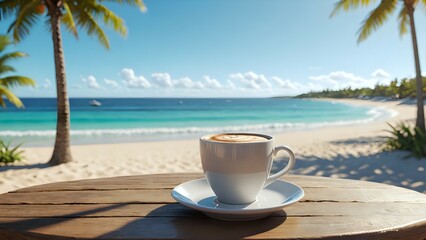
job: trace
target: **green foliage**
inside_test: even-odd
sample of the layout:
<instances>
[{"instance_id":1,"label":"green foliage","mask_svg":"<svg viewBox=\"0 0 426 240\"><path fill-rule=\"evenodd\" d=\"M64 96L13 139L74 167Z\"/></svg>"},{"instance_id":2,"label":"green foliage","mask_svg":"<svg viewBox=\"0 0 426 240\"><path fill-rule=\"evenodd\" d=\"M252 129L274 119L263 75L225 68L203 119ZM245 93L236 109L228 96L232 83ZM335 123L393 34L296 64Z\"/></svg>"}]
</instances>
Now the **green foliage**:
<instances>
[{"instance_id":1,"label":"green foliage","mask_svg":"<svg viewBox=\"0 0 426 240\"><path fill-rule=\"evenodd\" d=\"M416 121L416 125L424 134L426 131L425 127L424 106L423 102L424 100L423 94L424 90L424 79L422 79L417 40L414 16L414 10L421 4L426 8L426 0L380 0L380 2L377 6L376 0L338 0L332 13L331 16L333 16L338 12L342 10L347 11L358 8L362 6L375 5L375 8L372 10L364 21L358 33L358 43L364 41L372 32L376 30L384 24L390 16L394 15L394 13L398 5L402 5L401 6L398 16L399 28L399 32L401 36L407 33L409 28L410 28L416 73L417 90L419 91L419 95L416 96L417 100L417 110L418 112ZM401 95L404 96L408 96L407 91ZM378 89L382 91L387 89ZM383 95L387 93L382 93Z\"/></svg>"},{"instance_id":2,"label":"green foliage","mask_svg":"<svg viewBox=\"0 0 426 240\"><path fill-rule=\"evenodd\" d=\"M377 5L375 0L339 0L335 5L335 7L331 15L331 17L335 16L339 11L346 11L355 10L361 7L366 7L370 5L376 5L374 9L370 11L366 19L362 23L362 25L358 32L358 42L362 42L371 35L371 33L379 28L387 21L390 16L394 15L399 3L402 3L398 14L399 31L401 36L408 32L407 28L409 25L409 14L413 12L414 7L420 2L424 5L426 5L426 1L421 1L417 0L411 1L386 0L382 0ZM410 13L409 9L412 9Z\"/></svg>"},{"instance_id":3,"label":"green foliage","mask_svg":"<svg viewBox=\"0 0 426 240\"><path fill-rule=\"evenodd\" d=\"M109 42L104 30L100 27L104 26L112 28L116 32L123 36L127 35L127 29L123 20L108 8L104 5L109 5L108 2L116 3L122 5L128 5L139 8L141 11L145 11L145 6L142 0L85 0L59 1L59 5L48 8L53 2L56 5L56 1L33 0L2 0L0 3L0 21L10 17L14 18L7 31L12 33L14 41L19 42L28 35L33 26L41 19L45 19L49 29L51 29L50 18L56 10L61 11L61 22L65 27L69 31L76 37L78 37L78 30L82 30L90 36L97 37L98 40L104 47L109 48Z\"/></svg>"},{"instance_id":4,"label":"green foliage","mask_svg":"<svg viewBox=\"0 0 426 240\"><path fill-rule=\"evenodd\" d=\"M383 24L393 12L396 8L398 1L396 0L387 0L385 1L381 1L379 5L369 13L368 17L364 20L362 26L359 31L359 35L358 42L360 42L366 39L372 32L376 30L381 26L383 25Z\"/></svg>"},{"instance_id":5,"label":"green foliage","mask_svg":"<svg viewBox=\"0 0 426 240\"><path fill-rule=\"evenodd\" d=\"M19 149L22 144L20 144L14 147L11 147L11 143L10 142L6 143L4 141L0 140L0 164L7 164L12 163L16 161L20 161L24 158L23 157L22 155L24 151Z\"/></svg>"},{"instance_id":6,"label":"green foliage","mask_svg":"<svg viewBox=\"0 0 426 240\"><path fill-rule=\"evenodd\" d=\"M4 100L3 101L3 96L11 103L17 107L24 107L20 99L10 91L10 87L21 86L35 86L35 81L27 77L14 75L4 76L6 74L11 72L15 72L15 69L9 65L10 60L15 60L27 56L25 53L20 52L16 52L4 53L4 51L11 43L7 35L0 35L0 105L5 108L6 104Z\"/></svg>"},{"instance_id":7,"label":"green foliage","mask_svg":"<svg viewBox=\"0 0 426 240\"><path fill-rule=\"evenodd\" d=\"M384 97L398 98L401 99L407 97L416 97L416 80L404 78L400 81L396 80L391 81L389 85L384 85L376 84L374 88L364 88L352 89L351 87L340 90L329 90L329 89L319 92L312 92L295 96L301 98L319 98L323 97L330 98L361 98ZM426 78L423 78L423 92L426 93Z\"/></svg>"},{"instance_id":8,"label":"green foliage","mask_svg":"<svg viewBox=\"0 0 426 240\"><path fill-rule=\"evenodd\" d=\"M386 144L385 146L385 150L402 150L411 151L412 155L419 158L422 157L426 157L426 135L417 127L412 127L408 124L401 122L395 126L389 125L392 130L388 130L391 134L391 136L387 138Z\"/></svg>"}]
</instances>

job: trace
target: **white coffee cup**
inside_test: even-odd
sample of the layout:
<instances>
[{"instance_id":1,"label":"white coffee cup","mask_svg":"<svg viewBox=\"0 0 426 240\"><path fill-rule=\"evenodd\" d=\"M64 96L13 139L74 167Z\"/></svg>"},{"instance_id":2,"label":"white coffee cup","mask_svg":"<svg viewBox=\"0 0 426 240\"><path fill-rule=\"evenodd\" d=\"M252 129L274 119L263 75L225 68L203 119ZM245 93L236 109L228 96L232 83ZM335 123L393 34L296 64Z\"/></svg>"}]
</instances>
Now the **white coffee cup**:
<instances>
[{"instance_id":1,"label":"white coffee cup","mask_svg":"<svg viewBox=\"0 0 426 240\"><path fill-rule=\"evenodd\" d=\"M200 138L200 151L203 170L210 186L220 202L227 204L248 204L255 201L257 196L262 189L276 180L281 176L289 172L295 166L295 156L292 150L285 146L274 147L274 138L268 135L255 133L225 133L219 134L206 135ZM270 173L272 167L273 157L281 150L286 151L289 155L289 162L282 170L272 175Z\"/></svg>"}]
</instances>

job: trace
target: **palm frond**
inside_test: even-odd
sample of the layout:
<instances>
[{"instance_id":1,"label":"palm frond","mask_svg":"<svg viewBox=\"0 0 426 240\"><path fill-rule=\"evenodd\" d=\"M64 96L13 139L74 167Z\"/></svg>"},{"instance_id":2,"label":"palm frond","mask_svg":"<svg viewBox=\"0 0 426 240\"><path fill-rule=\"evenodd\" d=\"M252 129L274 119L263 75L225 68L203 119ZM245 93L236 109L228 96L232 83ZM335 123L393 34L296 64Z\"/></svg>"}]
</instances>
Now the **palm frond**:
<instances>
[{"instance_id":1,"label":"palm frond","mask_svg":"<svg viewBox=\"0 0 426 240\"><path fill-rule=\"evenodd\" d=\"M104 24L113 28L113 30L119 33L120 35L125 36L127 33L127 29L125 26L124 20L117 16L116 14L106 7L102 5L95 2L95 3L87 5L87 11L91 12L92 15L97 19L102 19Z\"/></svg>"},{"instance_id":2,"label":"palm frond","mask_svg":"<svg viewBox=\"0 0 426 240\"><path fill-rule=\"evenodd\" d=\"M11 60L16 59L27 56L27 54L20 52L13 52L11 53L5 54L1 56L0 57L0 75L9 72L15 72L15 69L7 64L7 62Z\"/></svg>"},{"instance_id":3,"label":"palm frond","mask_svg":"<svg viewBox=\"0 0 426 240\"><path fill-rule=\"evenodd\" d=\"M0 57L0 66L6 63L11 60L17 59L28 56L28 55L22 52L13 52L5 54Z\"/></svg>"},{"instance_id":4,"label":"palm frond","mask_svg":"<svg viewBox=\"0 0 426 240\"><path fill-rule=\"evenodd\" d=\"M408 12L405 6L406 5L404 5L401 10L398 16L399 24L399 31L401 36L407 33L408 32L409 20Z\"/></svg>"},{"instance_id":5,"label":"palm frond","mask_svg":"<svg viewBox=\"0 0 426 240\"><path fill-rule=\"evenodd\" d=\"M399 0L382 0L380 4L373 10L372 10L367 18L363 23L362 26L358 32L359 32L358 42L361 42L367 38L371 33L373 31L380 27L388 18L390 14L394 11L397 5L398 1Z\"/></svg>"},{"instance_id":6,"label":"palm frond","mask_svg":"<svg viewBox=\"0 0 426 240\"><path fill-rule=\"evenodd\" d=\"M6 104L0 92L0 105L4 108L6 108Z\"/></svg>"},{"instance_id":7,"label":"palm frond","mask_svg":"<svg viewBox=\"0 0 426 240\"><path fill-rule=\"evenodd\" d=\"M92 15L85 11L79 11L74 14L76 14L75 19L77 20L77 24L85 31L86 31L89 36L94 35L96 35L101 44L108 49L109 49L109 42L104 32L93 17Z\"/></svg>"},{"instance_id":8,"label":"palm frond","mask_svg":"<svg viewBox=\"0 0 426 240\"><path fill-rule=\"evenodd\" d=\"M21 76L7 76L9 77L0 78L0 85L2 85L8 88L18 86L35 86L35 81L32 79L27 77Z\"/></svg>"},{"instance_id":9,"label":"palm frond","mask_svg":"<svg viewBox=\"0 0 426 240\"><path fill-rule=\"evenodd\" d=\"M1 21L7 18L15 13L19 7L19 6L21 3L21 1L17 0L4 0L0 2L0 21Z\"/></svg>"},{"instance_id":10,"label":"palm frond","mask_svg":"<svg viewBox=\"0 0 426 240\"><path fill-rule=\"evenodd\" d=\"M0 75L10 72L16 72L15 68L12 67L8 65L2 64L4 65L0 64Z\"/></svg>"},{"instance_id":11,"label":"palm frond","mask_svg":"<svg viewBox=\"0 0 426 240\"><path fill-rule=\"evenodd\" d=\"M0 85L0 97L1 99L3 95L4 96L8 99L8 101L14 105L19 108L23 108L24 106L20 99L15 95L8 89L4 86ZM0 103L4 108L6 106L3 100Z\"/></svg>"},{"instance_id":12,"label":"palm frond","mask_svg":"<svg viewBox=\"0 0 426 240\"><path fill-rule=\"evenodd\" d=\"M52 32L52 27L51 23L50 18L44 18L44 19L43 23L44 21L45 30L50 33Z\"/></svg>"},{"instance_id":13,"label":"palm frond","mask_svg":"<svg viewBox=\"0 0 426 240\"><path fill-rule=\"evenodd\" d=\"M4 49L8 47L11 43L11 42L8 36L6 35L0 35L0 52L4 51Z\"/></svg>"},{"instance_id":14,"label":"palm frond","mask_svg":"<svg viewBox=\"0 0 426 240\"><path fill-rule=\"evenodd\" d=\"M365 7L377 1L375 0L339 0L335 5L335 7L330 16L331 17L335 16L340 10L348 11L351 9L356 9L359 7Z\"/></svg>"},{"instance_id":15,"label":"palm frond","mask_svg":"<svg viewBox=\"0 0 426 240\"><path fill-rule=\"evenodd\" d=\"M77 38L78 38L78 34L74 19L72 13L72 12L67 2L63 2L64 11L62 19L62 21L70 32Z\"/></svg>"},{"instance_id":16,"label":"palm frond","mask_svg":"<svg viewBox=\"0 0 426 240\"><path fill-rule=\"evenodd\" d=\"M143 1L144 0L99 0L99 2L111 2L119 4L124 4L132 6L137 7L143 12L146 12L147 9Z\"/></svg>"},{"instance_id":17,"label":"palm frond","mask_svg":"<svg viewBox=\"0 0 426 240\"><path fill-rule=\"evenodd\" d=\"M420 1L425 9L426 11L426 0L420 0Z\"/></svg>"},{"instance_id":18,"label":"palm frond","mask_svg":"<svg viewBox=\"0 0 426 240\"><path fill-rule=\"evenodd\" d=\"M31 28L35 23L39 16L39 15L36 11L36 6L40 5L41 1L39 0L35 0L37 1L26 1L25 3L21 3L19 9L17 9L16 13L16 17L15 21L11 24L8 30L8 32L9 32L13 30L13 38L15 42L20 42L23 38L29 34Z\"/></svg>"}]
</instances>

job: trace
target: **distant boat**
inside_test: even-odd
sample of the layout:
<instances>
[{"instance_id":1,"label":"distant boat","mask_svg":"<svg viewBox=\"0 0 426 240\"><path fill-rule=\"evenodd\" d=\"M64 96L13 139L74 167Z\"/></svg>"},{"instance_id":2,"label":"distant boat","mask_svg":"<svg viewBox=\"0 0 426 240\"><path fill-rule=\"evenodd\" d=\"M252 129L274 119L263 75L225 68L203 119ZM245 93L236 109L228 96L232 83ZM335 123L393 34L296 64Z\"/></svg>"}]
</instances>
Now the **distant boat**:
<instances>
[{"instance_id":1,"label":"distant boat","mask_svg":"<svg viewBox=\"0 0 426 240\"><path fill-rule=\"evenodd\" d=\"M88 103L92 106L101 106L102 105L99 101L95 100L92 100Z\"/></svg>"}]
</instances>

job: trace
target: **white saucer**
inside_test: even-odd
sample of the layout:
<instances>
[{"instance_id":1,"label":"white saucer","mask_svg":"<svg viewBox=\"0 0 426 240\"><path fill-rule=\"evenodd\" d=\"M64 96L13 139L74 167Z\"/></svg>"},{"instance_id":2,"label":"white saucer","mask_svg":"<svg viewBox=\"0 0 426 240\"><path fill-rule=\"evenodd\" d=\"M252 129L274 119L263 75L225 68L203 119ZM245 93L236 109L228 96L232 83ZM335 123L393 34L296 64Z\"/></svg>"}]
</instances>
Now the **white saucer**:
<instances>
[{"instance_id":1,"label":"white saucer","mask_svg":"<svg viewBox=\"0 0 426 240\"><path fill-rule=\"evenodd\" d=\"M211 217L223 220L240 221L253 220L265 217L276 211L280 210L284 207L292 204L303 198L304 192L302 188L292 183L280 180L274 182L262 190L259 194L256 201L252 203L243 205L230 205L219 202L210 187L206 179L204 178L189 181L176 186L171 193L172 197L180 203L188 207L198 210Z\"/></svg>"}]
</instances>

